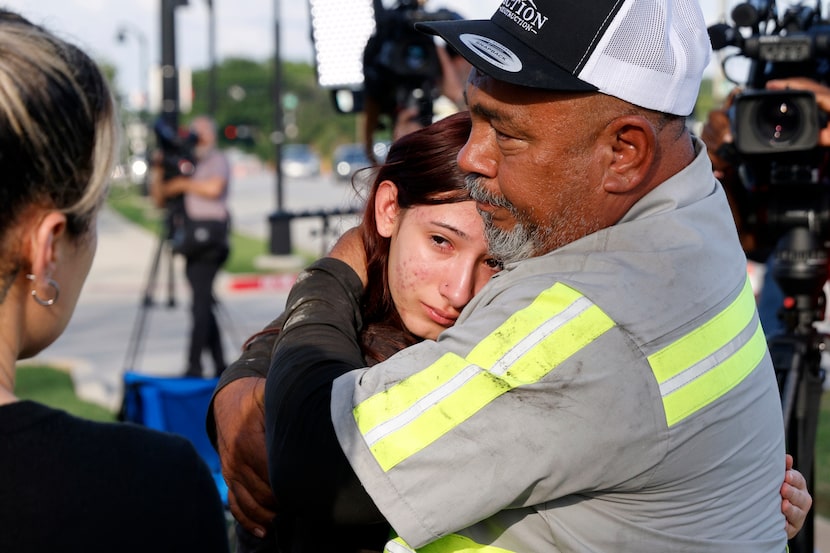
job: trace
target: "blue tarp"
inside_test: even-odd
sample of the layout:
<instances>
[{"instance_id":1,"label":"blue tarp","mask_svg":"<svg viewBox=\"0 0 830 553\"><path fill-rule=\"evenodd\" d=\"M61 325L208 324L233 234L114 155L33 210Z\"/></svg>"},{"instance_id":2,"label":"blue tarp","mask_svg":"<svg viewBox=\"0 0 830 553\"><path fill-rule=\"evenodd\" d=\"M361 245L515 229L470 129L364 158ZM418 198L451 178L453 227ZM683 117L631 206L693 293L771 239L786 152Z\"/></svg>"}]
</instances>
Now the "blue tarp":
<instances>
[{"instance_id":1,"label":"blue tarp","mask_svg":"<svg viewBox=\"0 0 830 553\"><path fill-rule=\"evenodd\" d=\"M210 400L219 378L163 377L145 375L128 371L124 375L124 398L119 419L125 422L131 422L162 431L174 433L183 436L191 441L212 472L223 503L227 506L227 487L222 477L219 457L209 440L205 430L205 419Z\"/></svg>"}]
</instances>

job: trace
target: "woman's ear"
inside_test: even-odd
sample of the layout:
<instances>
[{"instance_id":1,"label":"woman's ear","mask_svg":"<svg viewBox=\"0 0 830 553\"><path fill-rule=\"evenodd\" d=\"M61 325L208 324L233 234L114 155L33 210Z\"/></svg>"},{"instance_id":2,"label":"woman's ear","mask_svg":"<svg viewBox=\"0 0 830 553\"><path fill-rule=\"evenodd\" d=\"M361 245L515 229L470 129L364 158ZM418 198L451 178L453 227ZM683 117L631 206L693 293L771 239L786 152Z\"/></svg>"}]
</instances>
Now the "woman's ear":
<instances>
[{"instance_id":1,"label":"woman's ear","mask_svg":"<svg viewBox=\"0 0 830 553\"><path fill-rule=\"evenodd\" d=\"M613 194L626 194L637 188L639 184L645 180L648 174L652 169L657 143L657 135L651 123L644 117L637 115L630 115L617 118L605 129L606 135L610 140L611 148L613 157L609 166L609 170L603 186L606 192Z\"/></svg>"},{"instance_id":2,"label":"woman's ear","mask_svg":"<svg viewBox=\"0 0 830 553\"><path fill-rule=\"evenodd\" d=\"M56 264L59 260L58 243L66 238L66 226L67 220L65 215L57 211L48 211L33 227L30 236L30 253L31 273L38 278L47 278L54 272Z\"/></svg>"},{"instance_id":3,"label":"woman's ear","mask_svg":"<svg viewBox=\"0 0 830 553\"><path fill-rule=\"evenodd\" d=\"M396 226L400 209L397 200L398 191L397 187L392 181L384 180L378 186L375 196L375 217L378 234L386 238L391 237Z\"/></svg>"}]
</instances>

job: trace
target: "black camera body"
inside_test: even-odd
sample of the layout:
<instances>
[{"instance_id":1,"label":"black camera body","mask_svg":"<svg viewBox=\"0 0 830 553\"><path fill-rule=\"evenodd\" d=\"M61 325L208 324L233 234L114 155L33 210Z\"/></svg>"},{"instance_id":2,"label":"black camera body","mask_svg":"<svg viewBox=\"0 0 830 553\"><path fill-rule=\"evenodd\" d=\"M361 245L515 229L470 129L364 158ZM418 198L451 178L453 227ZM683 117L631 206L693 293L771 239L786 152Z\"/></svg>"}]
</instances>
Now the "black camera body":
<instances>
[{"instance_id":1,"label":"black camera body","mask_svg":"<svg viewBox=\"0 0 830 553\"><path fill-rule=\"evenodd\" d=\"M767 344L779 389L788 451L794 455L796 468L806 476L808 491L813 494L815 446L824 378L821 355L830 345L830 336L820 332L815 324L824 318L826 300L823 290L828 278L830 226L830 181L828 177L829 149L818 144L825 121L813 93L795 89L767 91L767 82L776 78L804 77L825 86L830 82L830 28L821 18L819 0L813 8L800 4L790 7L779 17L774 0L751 0L735 7L732 13L735 28L722 24L709 28L713 49L733 46L751 62L745 91L734 97L728 116L733 136L732 148L722 146L718 151L737 170L738 179L723 180L743 224L756 240L755 251L746 254L766 264L775 283L765 280L764 286L774 287L759 303L773 302L779 323L767 327ZM787 543L790 553L811 553L814 549L813 514L807 513L803 530Z\"/></svg>"},{"instance_id":2,"label":"black camera body","mask_svg":"<svg viewBox=\"0 0 830 553\"><path fill-rule=\"evenodd\" d=\"M413 107L417 108L419 122L425 126L432 122L434 101L438 95L438 85L442 72L433 37L416 30L414 25L419 22L456 19L461 18L457 13L444 9L433 12L426 11L415 0L401 0L395 8L385 10L380 2L375 2L376 31L368 40L363 56L364 87L366 95L372 98L378 103L381 113L394 117L401 110Z\"/></svg>"},{"instance_id":3,"label":"black camera body","mask_svg":"<svg viewBox=\"0 0 830 553\"><path fill-rule=\"evenodd\" d=\"M180 134L162 118L158 118L153 126L159 148L162 153L162 163L165 180L178 176L189 176L194 173L196 165L195 147L198 141L198 136L191 132L186 135Z\"/></svg>"},{"instance_id":4,"label":"black camera body","mask_svg":"<svg viewBox=\"0 0 830 553\"><path fill-rule=\"evenodd\" d=\"M708 29L713 48L737 47L737 56L750 59L750 68L742 91L734 97L729 112L733 143L717 152L738 169L741 189L733 191L732 197L747 229L756 237L756 250L747 254L759 261L766 259L786 232L796 227L807 226L824 241L830 234L830 218L828 208L830 192L827 170L828 149L817 144L819 133L827 121L812 92L801 90L766 90L766 83L776 78L806 77L823 84L830 83L830 26L821 18L819 4L813 8L802 5L792 6L779 17L774 0L750 0L735 7L731 15L735 25L717 24Z\"/></svg>"}]
</instances>

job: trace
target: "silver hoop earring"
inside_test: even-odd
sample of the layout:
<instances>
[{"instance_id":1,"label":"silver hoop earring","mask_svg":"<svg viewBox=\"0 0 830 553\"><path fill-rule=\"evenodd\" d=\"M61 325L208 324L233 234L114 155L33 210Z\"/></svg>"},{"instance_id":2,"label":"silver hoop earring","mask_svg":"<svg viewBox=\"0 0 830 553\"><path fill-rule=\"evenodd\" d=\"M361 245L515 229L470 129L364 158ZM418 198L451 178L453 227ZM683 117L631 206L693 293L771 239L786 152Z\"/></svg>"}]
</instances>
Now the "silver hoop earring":
<instances>
[{"instance_id":1,"label":"silver hoop earring","mask_svg":"<svg viewBox=\"0 0 830 553\"><path fill-rule=\"evenodd\" d=\"M57 282L50 278L47 279L47 284L54 289L54 295L52 298L45 300L41 298L37 295L37 290L33 287L31 294L35 302L43 306L51 306L58 300L60 290ZM29 280L34 282L36 278L34 274L27 274L26 277Z\"/></svg>"}]
</instances>

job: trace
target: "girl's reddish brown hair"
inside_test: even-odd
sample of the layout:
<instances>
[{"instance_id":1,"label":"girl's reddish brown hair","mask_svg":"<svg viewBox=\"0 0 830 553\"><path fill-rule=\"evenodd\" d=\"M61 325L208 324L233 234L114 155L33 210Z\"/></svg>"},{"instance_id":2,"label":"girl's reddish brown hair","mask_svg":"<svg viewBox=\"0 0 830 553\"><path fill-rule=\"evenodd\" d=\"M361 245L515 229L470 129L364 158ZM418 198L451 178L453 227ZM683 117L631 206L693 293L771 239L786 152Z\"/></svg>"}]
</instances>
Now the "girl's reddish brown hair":
<instances>
[{"instance_id":1,"label":"girl's reddish brown hair","mask_svg":"<svg viewBox=\"0 0 830 553\"><path fill-rule=\"evenodd\" d=\"M379 184L385 181L392 181L398 189L397 200L400 209L407 209L415 206L453 203L470 200L465 184L465 174L458 168L456 160L459 151L465 144L471 130L471 122L468 112L460 112L398 139L391 147L384 164L372 169L376 174L369 192L360 228L366 254L368 283L362 299L361 310L364 324L361 336L364 358L369 365L383 360L400 350L421 340L406 330L392 300L387 276L390 240L380 235L377 230L374 207ZM282 326L276 321L265 329L250 337L243 347L243 351L260 338L279 333Z\"/></svg>"},{"instance_id":2,"label":"girl's reddish brown hair","mask_svg":"<svg viewBox=\"0 0 830 553\"><path fill-rule=\"evenodd\" d=\"M404 209L416 206L458 202L470 200L465 184L465 174L458 168L456 157L470 134L471 124L468 112L461 112L438 121L429 126L399 138L391 147L383 164L379 167L368 196L361 225L361 230L366 254L368 283L363 298L362 310L364 323L364 355L379 360L387 356L376 351L371 344L382 334L386 342L392 334L400 336L400 349L421 339L407 332L392 300L388 282L388 264L390 239L378 234L374 208L377 191L381 182L390 181L398 188L397 199L399 208Z\"/></svg>"}]
</instances>

